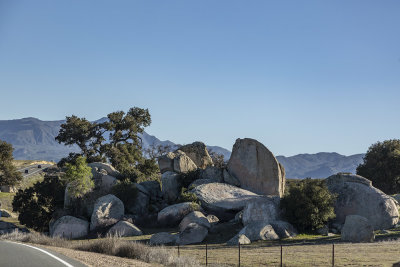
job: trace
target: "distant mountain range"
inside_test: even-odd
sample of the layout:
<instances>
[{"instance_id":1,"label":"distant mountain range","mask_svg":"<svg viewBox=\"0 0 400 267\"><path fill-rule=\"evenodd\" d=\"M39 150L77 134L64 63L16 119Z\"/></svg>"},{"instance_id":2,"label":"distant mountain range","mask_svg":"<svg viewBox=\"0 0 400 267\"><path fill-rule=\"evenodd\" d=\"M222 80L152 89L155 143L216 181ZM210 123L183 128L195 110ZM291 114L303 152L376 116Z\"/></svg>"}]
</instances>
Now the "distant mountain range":
<instances>
[{"instance_id":1,"label":"distant mountain range","mask_svg":"<svg viewBox=\"0 0 400 267\"><path fill-rule=\"evenodd\" d=\"M64 120L56 121L44 121L34 118L25 118L13 120L0 120L0 139L12 144L14 148L14 158L28 160L33 159L50 160L57 161L71 152L77 152L80 150L75 146L66 146L58 143L55 138L58 134L61 124L65 122ZM277 156L278 161L284 165L286 172L286 177L291 178L304 178L308 177L317 178L324 178L329 176L338 172L348 172L355 173L355 169L363 160L364 154L359 154L348 156L341 155L337 153L328 153L322 152L315 154L301 154L289 157ZM168 145L174 150L178 145L168 140L162 141L154 136L144 132L142 136L143 146L144 150L152 145ZM208 149L223 155L227 161L232 153L227 149L217 146L208 146ZM107 118L103 118L97 121L103 121Z\"/></svg>"}]
</instances>

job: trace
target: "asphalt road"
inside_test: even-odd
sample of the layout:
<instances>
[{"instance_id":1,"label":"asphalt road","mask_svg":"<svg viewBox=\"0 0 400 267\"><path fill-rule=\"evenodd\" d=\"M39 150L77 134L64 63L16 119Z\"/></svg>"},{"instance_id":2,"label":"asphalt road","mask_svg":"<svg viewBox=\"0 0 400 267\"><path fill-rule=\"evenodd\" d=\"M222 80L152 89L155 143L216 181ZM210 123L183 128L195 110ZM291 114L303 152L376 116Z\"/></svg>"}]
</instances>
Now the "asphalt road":
<instances>
[{"instance_id":1,"label":"asphalt road","mask_svg":"<svg viewBox=\"0 0 400 267\"><path fill-rule=\"evenodd\" d=\"M51 166L53 165L47 164L42 164L40 169L39 167L38 169L38 165L33 165L23 168L17 170L20 171L22 173L23 177L28 177L41 172L46 168ZM25 170L28 170L28 172L26 175Z\"/></svg>"},{"instance_id":2,"label":"asphalt road","mask_svg":"<svg viewBox=\"0 0 400 267\"><path fill-rule=\"evenodd\" d=\"M77 261L55 252L50 251L46 249L35 247L27 244L4 241L0 241L0 267L27 267L25 266L33 267L82 267L87 266Z\"/></svg>"}]
</instances>

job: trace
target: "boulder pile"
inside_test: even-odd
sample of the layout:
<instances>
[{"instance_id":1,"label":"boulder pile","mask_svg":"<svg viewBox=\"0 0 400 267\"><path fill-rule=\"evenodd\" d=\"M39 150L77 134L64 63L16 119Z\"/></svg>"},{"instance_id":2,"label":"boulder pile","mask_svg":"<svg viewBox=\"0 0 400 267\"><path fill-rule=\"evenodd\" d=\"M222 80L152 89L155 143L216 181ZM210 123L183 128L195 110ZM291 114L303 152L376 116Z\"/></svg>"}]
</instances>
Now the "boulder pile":
<instances>
[{"instance_id":1,"label":"boulder pile","mask_svg":"<svg viewBox=\"0 0 400 267\"><path fill-rule=\"evenodd\" d=\"M67 211L76 201L69 196L68 187L65 192L65 208L50 224L50 235L68 238L81 238L92 233L98 233L122 236L131 236L142 235L141 227L173 227L180 232L172 234L165 232L156 233L150 237L150 245L178 244L183 245L203 242L209 235L228 233L225 241L228 245L247 244L259 240L273 240L293 237L297 235L297 230L281 216L280 202L285 190L285 170L272 153L262 144L255 139L237 139L233 147L232 155L226 166L215 166L205 144L198 142L183 146L158 158L158 163L161 175L161 184L157 181L145 181L134 185L136 192L132 197L133 201L125 204L112 193L112 189L120 175L112 166L104 163L89 163L96 187L93 198L83 203L85 212L73 217ZM374 240L374 230L393 228L399 221L398 202L372 186L371 181L361 176L340 173L326 179L329 191L337 195L335 206L336 219L319 230L321 234L328 235L329 231L342 234L342 240L353 242L369 242ZM0 233L14 229L14 226L0 222Z\"/></svg>"}]
</instances>

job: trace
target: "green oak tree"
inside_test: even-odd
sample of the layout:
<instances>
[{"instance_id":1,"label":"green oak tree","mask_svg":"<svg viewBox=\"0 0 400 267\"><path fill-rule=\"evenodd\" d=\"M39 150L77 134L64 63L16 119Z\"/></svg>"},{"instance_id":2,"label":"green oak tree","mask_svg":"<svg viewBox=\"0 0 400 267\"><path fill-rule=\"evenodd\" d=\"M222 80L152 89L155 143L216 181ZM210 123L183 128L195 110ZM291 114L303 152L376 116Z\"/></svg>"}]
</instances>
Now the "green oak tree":
<instances>
[{"instance_id":1,"label":"green oak tree","mask_svg":"<svg viewBox=\"0 0 400 267\"><path fill-rule=\"evenodd\" d=\"M13 186L17 184L18 182L22 180L22 173L18 172L16 168L13 164L13 149L12 145L4 141L0 141L0 186L7 185Z\"/></svg>"},{"instance_id":2,"label":"green oak tree","mask_svg":"<svg viewBox=\"0 0 400 267\"><path fill-rule=\"evenodd\" d=\"M151 124L151 117L148 110L135 107L126 112L121 111L113 112L107 115L107 120L97 123L88 121L84 118L79 118L75 116L68 117L65 123L61 125L61 129L59 134L56 138L57 141L66 145L77 145L81 150L80 155L87 157L87 162L93 162L97 161L110 162L116 169L122 173L123 178L128 178L133 181L139 178L159 172L154 159L147 159L143 156L142 149L142 141L139 135L143 133L145 128ZM72 153L69 160L75 161L78 155ZM64 159L61 162L68 162L69 159Z\"/></svg>"},{"instance_id":3,"label":"green oak tree","mask_svg":"<svg viewBox=\"0 0 400 267\"><path fill-rule=\"evenodd\" d=\"M374 186L388 194L400 193L400 140L396 139L392 140L387 140L382 142L378 142L370 146L364 158L363 162L357 168L357 174L365 177L371 180Z\"/></svg>"}]
</instances>

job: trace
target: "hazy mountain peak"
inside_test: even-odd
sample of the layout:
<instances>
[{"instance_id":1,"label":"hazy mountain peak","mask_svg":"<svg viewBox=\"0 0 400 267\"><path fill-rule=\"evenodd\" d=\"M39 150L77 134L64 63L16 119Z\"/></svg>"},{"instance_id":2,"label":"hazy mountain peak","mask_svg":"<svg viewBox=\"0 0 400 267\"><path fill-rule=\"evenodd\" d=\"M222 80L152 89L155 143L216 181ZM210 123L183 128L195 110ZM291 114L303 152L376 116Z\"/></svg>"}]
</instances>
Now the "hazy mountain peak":
<instances>
[{"instance_id":1,"label":"hazy mountain peak","mask_svg":"<svg viewBox=\"0 0 400 267\"><path fill-rule=\"evenodd\" d=\"M71 152L76 152L80 150L75 146L66 146L55 141L55 137L59 134L60 125L66 120L52 121L43 121L39 119L31 117L12 120L0 120L0 139L11 143L14 147L14 157L17 159L31 159L52 160L57 161ZM348 156L341 155L335 152L321 152L314 154L299 154L291 157L277 156L278 161L284 165L286 172L286 177L291 178L303 178L307 177L320 178L324 178L329 176L338 172L348 172L355 173L355 169L362 161L364 154L359 154ZM169 140L163 141L154 136L145 132L142 134L143 148L145 149L152 145L167 145L174 149L178 146ZM226 160L230 158L231 152L227 149L217 146L207 146L209 150L224 155ZM106 116L94 122L100 123L108 120Z\"/></svg>"}]
</instances>

